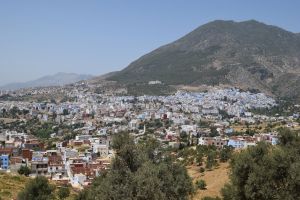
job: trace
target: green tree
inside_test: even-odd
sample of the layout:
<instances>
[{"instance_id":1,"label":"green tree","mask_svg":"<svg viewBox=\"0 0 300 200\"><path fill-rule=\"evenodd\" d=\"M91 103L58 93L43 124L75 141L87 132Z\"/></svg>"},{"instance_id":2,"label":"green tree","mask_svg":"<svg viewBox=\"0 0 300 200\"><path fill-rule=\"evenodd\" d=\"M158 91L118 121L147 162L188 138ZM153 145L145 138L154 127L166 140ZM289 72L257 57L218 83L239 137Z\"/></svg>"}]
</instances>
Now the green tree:
<instances>
[{"instance_id":1,"label":"green tree","mask_svg":"<svg viewBox=\"0 0 300 200\"><path fill-rule=\"evenodd\" d=\"M196 161L199 166L202 166L203 160L203 154L197 153L196 156Z\"/></svg>"},{"instance_id":2,"label":"green tree","mask_svg":"<svg viewBox=\"0 0 300 200\"><path fill-rule=\"evenodd\" d=\"M208 169L212 169L212 167L213 167L217 164L216 157L216 153L215 151L211 151L207 154L206 167Z\"/></svg>"},{"instance_id":3,"label":"green tree","mask_svg":"<svg viewBox=\"0 0 300 200\"><path fill-rule=\"evenodd\" d=\"M209 137L214 137L219 136L219 132L218 132L216 127L211 127L210 130Z\"/></svg>"},{"instance_id":4,"label":"green tree","mask_svg":"<svg viewBox=\"0 0 300 200\"><path fill-rule=\"evenodd\" d=\"M113 139L112 146L116 152L115 157L112 162L111 169L104 173L94 180L92 186L88 189L81 193L77 199L95 200L100 199L137 199L141 200L156 199L187 199L193 192L193 187L192 182L184 166L174 163L167 153L162 153L157 142L152 139L140 140L142 141L136 144L131 136L126 133L116 135Z\"/></svg>"},{"instance_id":5,"label":"green tree","mask_svg":"<svg viewBox=\"0 0 300 200\"><path fill-rule=\"evenodd\" d=\"M63 109L63 115L69 115L69 113L68 109Z\"/></svg>"},{"instance_id":6,"label":"green tree","mask_svg":"<svg viewBox=\"0 0 300 200\"><path fill-rule=\"evenodd\" d=\"M227 162L231 157L233 151L233 147L229 146L224 146L220 151L220 161L223 162Z\"/></svg>"},{"instance_id":7,"label":"green tree","mask_svg":"<svg viewBox=\"0 0 300 200\"><path fill-rule=\"evenodd\" d=\"M42 176L37 176L36 178L29 181L25 186L24 190L19 193L17 199L20 200L49 200L54 199L53 190L54 192L55 188L53 185L50 185L47 179L48 178L46 178Z\"/></svg>"},{"instance_id":8,"label":"green tree","mask_svg":"<svg viewBox=\"0 0 300 200\"><path fill-rule=\"evenodd\" d=\"M85 200L89 199L90 190L87 188L83 190L79 192L79 193L75 198L75 200Z\"/></svg>"},{"instance_id":9,"label":"green tree","mask_svg":"<svg viewBox=\"0 0 300 200\"><path fill-rule=\"evenodd\" d=\"M275 147L264 143L259 143L256 147L251 147L234 156L230 164L231 168L230 183L225 186L222 190L222 194L225 200L234 199L253 200L258 199L262 200L285 199L290 200L295 199L299 199L300 193L300 138L299 133L295 133L289 130L285 129L280 131L280 145Z\"/></svg>"},{"instance_id":10,"label":"green tree","mask_svg":"<svg viewBox=\"0 0 300 200\"><path fill-rule=\"evenodd\" d=\"M22 165L19 169L18 172L21 176L22 175L28 176L29 175L31 171L29 167L25 166Z\"/></svg>"},{"instance_id":11,"label":"green tree","mask_svg":"<svg viewBox=\"0 0 300 200\"><path fill-rule=\"evenodd\" d=\"M63 199L67 198L70 194L70 188L68 187L61 187L58 189L57 196L60 198L58 199Z\"/></svg>"}]
</instances>

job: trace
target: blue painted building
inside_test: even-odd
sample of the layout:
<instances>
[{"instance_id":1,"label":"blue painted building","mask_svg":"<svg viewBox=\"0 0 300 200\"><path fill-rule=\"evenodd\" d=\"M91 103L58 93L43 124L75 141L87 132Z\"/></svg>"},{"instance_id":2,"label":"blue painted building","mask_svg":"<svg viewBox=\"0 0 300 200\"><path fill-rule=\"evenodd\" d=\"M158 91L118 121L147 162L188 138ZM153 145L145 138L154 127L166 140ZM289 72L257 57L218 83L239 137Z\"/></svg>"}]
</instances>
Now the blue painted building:
<instances>
[{"instance_id":1,"label":"blue painted building","mask_svg":"<svg viewBox=\"0 0 300 200\"><path fill-rule=\"evenodd\" d=\"M271 144L273 145L277 145L278 143L278 138L276 137L272 137L271 140Z\"/></svg>"},{"instance_id":2,"label":"blue painted building","mask_svg":"<svg viewBox=\"0 0 300 200\"><path fill-rule=\"evenodd\" d=\"M244 148L245 145L245 141L242 139L229 139L228 144L226 145L234 147L235 149L239 149Z\"/></svg>"},{"instance_id":3,"label":"blue painted building","mask_svg":"<svg viewBox=\"0 0 300 200\"><path fill-rule=\"evenodd\" d=\"M0 158L0 166L1 168L6 170L7 169L9 168L9 156L7 155L1 155Z\"/></svg>"}]
</instances>

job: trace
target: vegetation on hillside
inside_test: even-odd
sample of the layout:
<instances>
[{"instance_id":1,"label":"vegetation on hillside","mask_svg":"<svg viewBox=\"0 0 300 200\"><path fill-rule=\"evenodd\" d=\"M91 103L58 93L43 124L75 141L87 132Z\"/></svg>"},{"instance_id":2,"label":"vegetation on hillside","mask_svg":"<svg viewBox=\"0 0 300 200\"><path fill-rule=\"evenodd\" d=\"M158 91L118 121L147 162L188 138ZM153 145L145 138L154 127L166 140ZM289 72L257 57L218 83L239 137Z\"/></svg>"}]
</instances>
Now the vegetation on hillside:
<instances>
[{"instance_id":1,"label":"vegetation on hillside","mask_svg":"<svg viewBox=\"0 0 300 200\"><path fill-rule=\"evenodd\" d=\"M208 170L212 170L213 168L218 166L220 162L227 162L231 157L233 153L233 149L232 147L228 147L226 146L220 149L219 149L214 146L210 145L211 146L198 145L195 149L193 148L184 148L178 151L177 156L181 161L183 164L188 165L197 164L195 165L200 166Z\"/></svg>"},{"instance_id":2,"label":"vegetation on hillside","mask_svg":"<svg viewBox=\"0 0 300 200\"><path fill-rule=\"evenodd\" d=\"M18 200L54 200L55 197L53 193L55 189L54 185L49 184L49 183L46 177L42 176L38 176L34 179L29 181L26 185L23 191L19 193L18 198Z\"/></svg>"},{"instance_id":3,"label":"vegetation on hillside","mask_svg":"<svg viewBox=\"0 0 300 200\"><path fill-rule=\"evenodd\" d=\"M298 132L291 131L290 129L280 129L279 145L275 146L265 143L260 143L256 146L248 148L239 152L233 153L233 149L226 147L218 149L213 146L203 146L199 145L194 149L188 146L181 149L176 152L174 149L163 149L159 143L154 139L150 137L137 141L128 133L122 133L114 136L112 145L116 154L112 162L111 169L104 172L94 180L92 185L84 190L76 197L79 200L102 199L188 199L194 195L195 189L199 189L196 194L199 195L199 191L204 191L208 188L210 188L211 180L207 181L205 174L207 173L214 174L214 170L218 170L218 166L224 162L230 161L230 170L229 181L222 190L221 197L205 197L202 199L247 200L297 199L300 195L300 166L300 136ZM19 195L18 199L26 199L30 200L39 199L63 199L70 195L70 191L68 187L58 187L48 182L46 178L38 177L35 179L27 182L25 187ZM197 166L197 177L193 177L194 183L187 173L185 166ZM14 197L7 189L0 192L7 197ZM14 180L20 180L26 177L15 176ZM24 186L25 180L22 185L21 190Z\"/></svg>"},{"instance_id":4,"label":"vegetation on hillside","mask_svg":"<svg viewBox=\"0 0 300 200\"><path fill-rule=\"evenodd\" d=\"M30 179L24 176L14 175L13 175L6 173L4 173L0 172L0 199L2 200L6 200L15 199L18 192L24 189L25 185L29 180Z\"/></svg>"},{"instance_id":5,"label":"vegetation on hillside","mask_svg":"<svg viewBox=\"0 0 300 200\"><path fill-rule=\"evenodd\" d=\"M169 156L161 151L158 144L155 140L151 139L135 144L132 137L126 133L117 135L113 140L113 147L116 152L116 155L112 163L111 169L104 173L94 180L93 184L90 188L85 190L79 195L78 199L86 200L93 199L137 199L141 200L156 199L188 199L193 192L193 187L192 182L185 168L179 164L175 163Z\"/></svg>"},{"instance_id":6,"label":"vegetation on hillside","mask_svg":"<svg viewBox=\"0 0 300 200\"><path fill-rule=\"evenodd\" d=\"M299 199L300 193L300 135L287 129L282 129L280 137L280 145L275 147L264 143L261 143L254 147L249 148L236 155L232 160L230 166L231 166L230 183L225 186L222 190L222 193L224 200L240 199L241 200L254 200L261 199L259 200L285 199L290 200Z\"/></svg>"},{"instance_id":7,"label":"vegetation on hillside","mask_svg":"<svg viewBox=\"0 0 300 200\"><path fill-rule=\"evenodd\" d=\"M152 85L147 84L143 83L136 83L134 84L129 84L127 87L127 93L128 95L137 96L148 95L153 96L164 95L168 95L176 92L176 90L170 86L162 84Z\"/></svg>"},{"instance_id":8,"label":"vegetation on hillside","mask_svg":"<svg viewBox=\"0 0 300 200\"><path fill-rule=\"evenodd\" d=\"M74 194L71 195L70 185L62 185L58 186L54 184L49 182L49 181L46 177L42 176L38 176L33 179L27 181L23 190L22 190L18 193L17 200L54 200L58 199L63 200L61 199L66 199L69 197L71 197L71 199L74 199Z\"/></svg>"}]
</instances>

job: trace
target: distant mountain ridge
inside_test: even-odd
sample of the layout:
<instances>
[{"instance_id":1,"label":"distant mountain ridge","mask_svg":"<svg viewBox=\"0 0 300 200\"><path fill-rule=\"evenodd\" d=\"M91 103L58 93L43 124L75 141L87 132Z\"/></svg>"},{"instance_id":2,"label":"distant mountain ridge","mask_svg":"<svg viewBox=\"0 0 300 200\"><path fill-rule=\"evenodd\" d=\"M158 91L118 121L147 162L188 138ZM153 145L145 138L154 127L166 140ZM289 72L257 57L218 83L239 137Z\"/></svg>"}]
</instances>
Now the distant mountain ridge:
<instances>
[{"instance_id":1,"label":"distant mountain ridge","mask_svg":"<svg viewBox=\"0 0 300 200\"><path fill-rule=\"evenodd\" d=\"M290 32L275 26L268 25L254 20L240 22L217 20L201 26L179 39L169 44L163 46L141 57L122 70L107 78L109 80L117 81L126 84L146 83L152 80L159 80L168 85L217 85L222 84L239 87L243 89L258 89L264 92L271 93L281 97L287 97L296 98L300 97L300 35L295 33Z\"/></svg>"},{"instance_id":2,"label":"distant mountain ridge","mask_svg":"<svg viewBox=\"0 0 300 200\"><path fill-rule=\"evenodd\" d=\"M0 86L0 89L13 90L15 90L23 88L40 87L55 86L60 86L73 83L80 81L89 79L93 77L94 76L81 74L71 73L66 73L60 72L53 75L50 75L39 78L35 80L21 83L15 83L7 84L3 86Z\"/></svg>"}]
</instances>

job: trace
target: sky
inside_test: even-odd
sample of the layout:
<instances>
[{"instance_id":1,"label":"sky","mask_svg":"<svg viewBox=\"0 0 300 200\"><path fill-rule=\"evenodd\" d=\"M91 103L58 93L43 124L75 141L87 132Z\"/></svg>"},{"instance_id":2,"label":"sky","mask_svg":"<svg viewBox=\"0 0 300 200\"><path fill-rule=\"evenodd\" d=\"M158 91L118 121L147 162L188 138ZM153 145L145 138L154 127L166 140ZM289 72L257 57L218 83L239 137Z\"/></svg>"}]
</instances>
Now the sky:
<instances>
[{"instance_id":1,"label":"sky","mask_svg":"<svg viewBox=\"0 0 300 200\"><path fill-rule=\"evenodd\" d=\"M42 0L0 0L0 85L12 82L21 82L35 79L45 75L54 74L58 72L71 72L83 74L99 75L122 69L141 56L163 45L176 40L199 26L217 19L241 21L253 19L269 24L278 26L292 32L300 32L300 0L147 0Z\"/></svg>"}]
</instances>

